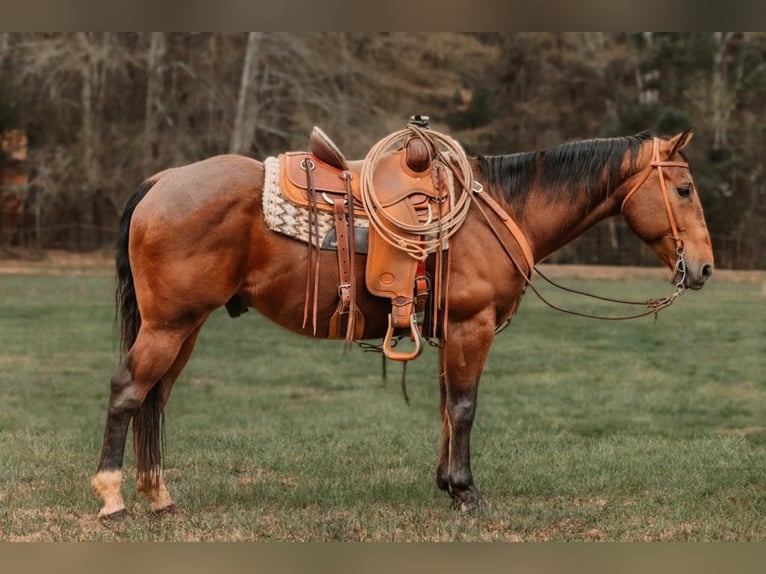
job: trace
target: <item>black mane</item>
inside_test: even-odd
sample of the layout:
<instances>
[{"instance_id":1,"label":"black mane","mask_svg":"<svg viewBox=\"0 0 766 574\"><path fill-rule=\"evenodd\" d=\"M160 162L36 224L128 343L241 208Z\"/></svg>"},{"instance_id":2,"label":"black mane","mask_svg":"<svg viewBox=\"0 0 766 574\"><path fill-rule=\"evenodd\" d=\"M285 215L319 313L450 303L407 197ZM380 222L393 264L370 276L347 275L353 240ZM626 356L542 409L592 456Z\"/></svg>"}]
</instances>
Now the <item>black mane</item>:
<instances>
[{"instance_id":1,"label":"black mane","mask_svg":"<svg viewBox=\"0 0 766 574\"><path fill-rule=\"evenodd\" d=\"M499 156L481 156L477 158L480 171L488 185L494 188L511 203L521 206L535 184L554 200L578 197L581 193L607 195L615 189L620 179L620 171L625 155L629 151L632 171L638 151L643 143L652 137L650 133L644 132L637 135L617 138L583 140L564 144L537 151Z\"/></svg>"}]
</instances>

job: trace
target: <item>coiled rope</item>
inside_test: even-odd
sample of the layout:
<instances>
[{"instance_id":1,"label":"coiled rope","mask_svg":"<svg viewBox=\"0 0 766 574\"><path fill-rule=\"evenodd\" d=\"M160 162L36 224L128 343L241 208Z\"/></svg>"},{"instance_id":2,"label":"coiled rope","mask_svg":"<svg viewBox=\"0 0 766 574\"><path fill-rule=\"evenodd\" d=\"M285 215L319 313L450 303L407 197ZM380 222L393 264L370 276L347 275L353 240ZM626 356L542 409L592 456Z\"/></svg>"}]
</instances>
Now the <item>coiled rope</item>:
<instances>
[{"instance_id":1,"label":"coiled rope","mask_svg":"<svg viewBox=\"0 0 766 574\"><path fill-rule=\"evenodd\" d=\"M438 158L448 170L457 171L462 174L462 182L472 182L472 171L465 153L459 144L451 138L437 132L409 124L407 127L388 136L373 146L367 155L362 166L360 177L361 198L369 218L370 224L387 243L403 251L416 260L423 261L429 254L438 250L460 227L467 217L471 202L471 192L458 181L456 186L458 190L456 194L450 194L449 201L454 202L445 213L431 221L413 224L399 220L386 212L377 197L374 181L374 176L379 161L390 149L402 146L410 136L419 137L431 152L431 159Z\"/></svg>"}]
</instances>

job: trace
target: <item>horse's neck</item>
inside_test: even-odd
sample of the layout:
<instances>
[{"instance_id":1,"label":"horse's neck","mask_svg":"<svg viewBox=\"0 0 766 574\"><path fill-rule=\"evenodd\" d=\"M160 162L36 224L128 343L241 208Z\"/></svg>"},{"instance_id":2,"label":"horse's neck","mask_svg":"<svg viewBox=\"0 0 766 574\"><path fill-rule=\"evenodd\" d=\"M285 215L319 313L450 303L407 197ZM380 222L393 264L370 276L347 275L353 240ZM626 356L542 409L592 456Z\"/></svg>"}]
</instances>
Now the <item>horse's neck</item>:
<instances>
[{"instance_id":1,"label":"horse's neck","mask_svg":"<svg viewBox=\"0 0 766 574\"><path fill-rule=\"evenodd\" d=\"M586 190L560 190L556 193L542 182L539 169L523 162L539 162L539 155L524 153L518 162L521 173L528 172L516 184L520 188L515 190L502 190L499 186L508 182L488 184L486 177L479 168L479 162L474 162L474 168L482 184L497 201L502 204L524 233L533 253L535 261L539 261L573 240L597 223L611 216L619 215L622 199L643 174L651 159L651 143L645 143L632 160L629 154L624 156L617 177L618 181L607 183L609 166L604 164L602 176ZM589 178L573 177L574 181L587 181ZM515 162L511 162L511 169L517 169Z\"/></svg>"},{"instance_id":2,"label":"horse's neck","mask_svg":"<svg viewBox=\"0 0 766 574\"><path fill-rule=\"evenodd\" d=\"M605 190L591 190L591 196L581 193L573 197L554 199L552 194L539 191L532 191L521 209L514 210L510 205L509 210L527 237L536 261L540 260L564 246L579 236L592 226L608 217L618 214L620 204L618 194L607 195Z\"/></svg>"}]
</instances>

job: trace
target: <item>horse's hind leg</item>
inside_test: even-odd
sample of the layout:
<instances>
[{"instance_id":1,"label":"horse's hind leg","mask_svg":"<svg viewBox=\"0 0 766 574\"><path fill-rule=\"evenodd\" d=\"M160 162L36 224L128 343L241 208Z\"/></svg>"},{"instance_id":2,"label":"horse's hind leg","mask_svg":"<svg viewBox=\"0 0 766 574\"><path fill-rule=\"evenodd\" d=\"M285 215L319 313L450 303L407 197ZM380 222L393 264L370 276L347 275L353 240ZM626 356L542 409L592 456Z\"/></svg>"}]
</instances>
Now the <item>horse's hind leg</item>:
<instances>
[{"instance_id":1,"label":"horse's hind leg","mask_svg":"<svg viewBox=\"0 0 766 574\"><path fill-rule=\"evenodd\" d=\"M183 343L174 363L158 384L157 390L160 394L162 410L169 400L173 385L191 357L201 326L200 324L187 338ZM160 469L156 483L145 480L143 475L139 474L136 479L137 490L144 496L150 500L150 509L154 512L160 514L170 512L176 507L165 485L162 469Z\"/></svg>"},{"instance_id":2,"label":"horse's hind leg","mask_svg":"<svg viewBox=\"0 0 766 574\"><path fill-rule=\"evenodd\" d=\"M111 378L111 390L101 456L96 475L92 479L91 484L96 494L104 501L99 513L99 518L106 518L112 520L122 520L127 514L121 493L122 467L125 441L130 420L137 408L135 397L129 397L125 391L131 385L131 377L128 367L129 356L127 355Z\"/></svg>"},{"instance_id":3,"label":"horse's hind leg","mask_svg":"<svg viewBox=\"0 0 766 574\"><path fill-rule=\"evenodd\" d=\"M189 333L189 328L173 329L153 328L144 323L134 344L111 379L111 389L102 451L96 474L91 483L97 495L103 499L103 505L99 513L100 518L121 519L127 514L121 492L122 470L127 431L131 420L136 414L149 393L174 364L181 348ZM154 466L153 461L143 466ZM159 465L159 457L155 456L156 462Z\"/></svg>"}]
</instances>

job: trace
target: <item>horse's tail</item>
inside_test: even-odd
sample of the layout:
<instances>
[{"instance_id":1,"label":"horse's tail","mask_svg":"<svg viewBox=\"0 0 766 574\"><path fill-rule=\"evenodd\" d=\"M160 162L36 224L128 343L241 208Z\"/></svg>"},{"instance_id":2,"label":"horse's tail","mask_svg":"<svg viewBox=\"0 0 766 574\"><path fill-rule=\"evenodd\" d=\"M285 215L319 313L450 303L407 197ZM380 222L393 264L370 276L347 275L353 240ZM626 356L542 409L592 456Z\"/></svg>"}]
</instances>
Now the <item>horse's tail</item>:
<instances>
[{"instance_id":1,"label":"horse's tail","mask_svg":"<svg viewBox=\"0 0 766 574\"><path fill-rule=\"evenodd\" d=\"M129 231L132 218L135 208L154 184L155 180L148 180L141 184L127 202L120 220L117 240L116 259L117 286L115 296L115 301L119 316L121 335L121 346L123 354L127 353L135 342L141 323L135 292L133 276L129 256Z\"/></svg>"},{"instance_id":2,"label":"horse's tail","mask_svg":"<svg viewBox=\"0 0 766 574\"><path fill-rule=\"evenodd\" d=\"M141 184L128 201L120 220L117 244L116 260L117 284L115 297L120 320L122 354L126 355L136 340L141 323L141 318L136 299L133 275L128 254L130 225L135 208L157 181L148 180ZM161 381L158 381L151 389L135 414L133 420L134 449L138 483L149 489L156 488L159 483L159 474L162 461L163 413Z\"/></svg>"}]
</instances>

